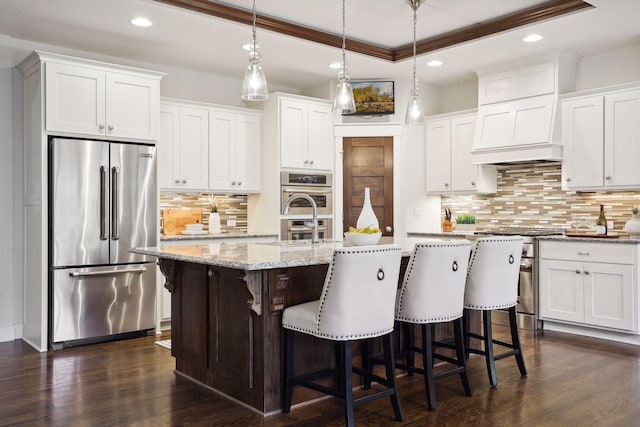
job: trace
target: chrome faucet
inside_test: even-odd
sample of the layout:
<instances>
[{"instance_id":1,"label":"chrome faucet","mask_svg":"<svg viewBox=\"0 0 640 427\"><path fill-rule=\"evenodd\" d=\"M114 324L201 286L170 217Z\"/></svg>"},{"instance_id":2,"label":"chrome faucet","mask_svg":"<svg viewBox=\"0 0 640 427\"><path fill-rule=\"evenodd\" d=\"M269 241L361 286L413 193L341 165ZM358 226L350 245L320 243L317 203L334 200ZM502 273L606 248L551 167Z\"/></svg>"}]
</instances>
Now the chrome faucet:
<instances>
[{"instance_id":1,"label":"chrome faucet","mask_svg":"<svg viewBox=\"0 0 640 427\"><path fill-rule=\"evenodd\" d=\"M288 214L292 201L296 199L301 198L310 202L312 207L312 243L316 243L319 241L318 234L317 204L314 199L310 195L300 193L296 193L291 195L284 206L282 214Z\"/></svg>"}]
</instances>

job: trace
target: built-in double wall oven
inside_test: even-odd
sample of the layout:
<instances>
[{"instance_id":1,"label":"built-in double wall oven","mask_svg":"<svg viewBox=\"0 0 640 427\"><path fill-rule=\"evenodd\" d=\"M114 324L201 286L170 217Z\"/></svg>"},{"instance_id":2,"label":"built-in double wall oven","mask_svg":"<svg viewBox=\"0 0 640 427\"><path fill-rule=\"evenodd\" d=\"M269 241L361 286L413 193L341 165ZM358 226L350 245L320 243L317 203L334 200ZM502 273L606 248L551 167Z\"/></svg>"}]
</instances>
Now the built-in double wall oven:
<instances>
[{"instance_id":1,"label":"built-in double wall oven","mask_svg":"<svg viewBox=\"0 0 640 427\"><path fill-rule=\"evenodd\" d=\"M333 234L332 218L325 217L333 215L333 178L331 173L315 172L311 173L301 172L281 172L281 213L290 196L300 193L310 196L316 202L318 218L318 238L323 239L331 238ZM299 197L291 202L288 213L289 218L281 218L281 239L286 240L293 240L312 239L312 218L313 210L310 202Z\"/></svg>"}]
</instances>

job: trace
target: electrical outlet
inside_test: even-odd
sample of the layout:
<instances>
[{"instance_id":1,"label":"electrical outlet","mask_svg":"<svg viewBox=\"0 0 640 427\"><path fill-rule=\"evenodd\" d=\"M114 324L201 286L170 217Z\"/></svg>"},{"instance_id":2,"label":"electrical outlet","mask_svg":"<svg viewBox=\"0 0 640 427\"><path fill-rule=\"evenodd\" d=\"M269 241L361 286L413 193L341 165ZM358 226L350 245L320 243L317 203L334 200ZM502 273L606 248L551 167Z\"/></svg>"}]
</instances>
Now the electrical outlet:
<instances>
[{"instance_id":1,"label":"electrical outlet","mask_svg":"<svg viewBox=\"0 0 640 427\"><path fill-rule=\"evenodd\" d=\"M227 226L230 227L235 227L236 225L236 220L234 219L227 219Z\"/></svg>"},{"instance_id":2,"label":"electrical outlet","mask_svg":"<svg viewBox=\"0 0 640 427\"><path fill-rule=\"evenodd\" d=\"M422 217L422 213L421 209L418 208L414 208L413 213L414 220L415 219L420 219Z\"/></svg>"}]
</instances>

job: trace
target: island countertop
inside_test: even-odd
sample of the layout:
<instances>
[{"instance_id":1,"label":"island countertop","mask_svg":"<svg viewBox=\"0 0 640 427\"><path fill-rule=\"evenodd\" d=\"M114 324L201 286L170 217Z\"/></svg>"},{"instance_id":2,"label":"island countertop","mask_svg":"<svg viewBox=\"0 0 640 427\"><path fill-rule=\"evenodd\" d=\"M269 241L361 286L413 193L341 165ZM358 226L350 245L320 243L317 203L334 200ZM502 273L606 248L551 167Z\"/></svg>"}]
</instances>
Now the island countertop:
<instances>
[{"instance_id":1,"label":"island countertop","mask_svg":"<svg viewBox=\"0 0 640 427\"><path fill-rule=\"evenodd\" d=\"M326 264L330 262L334 249L351 246L348 242L327 240L312 244L309 239L298 241L246 242L226 242L213 244L180 246L162 245L155 247L146 247L132 248L131 252L154 256L162 258L243 270L260 270ZM393 237L382 237L378 244L391 244L396 243ZM408 251L402 255L410 255Z\"/></svg>"}]
</instances>

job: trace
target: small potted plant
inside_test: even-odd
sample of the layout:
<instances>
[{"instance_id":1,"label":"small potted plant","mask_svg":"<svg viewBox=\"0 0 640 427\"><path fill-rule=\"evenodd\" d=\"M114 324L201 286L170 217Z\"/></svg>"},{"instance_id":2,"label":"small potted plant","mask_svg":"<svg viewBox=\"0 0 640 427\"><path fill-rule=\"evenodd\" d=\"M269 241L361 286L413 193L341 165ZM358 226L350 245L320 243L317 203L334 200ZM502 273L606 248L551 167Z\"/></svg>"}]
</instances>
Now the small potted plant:
<instances>
[{"instance_id":1,"label":"small potted plant","mask_svg":"<svg viewBox=\"0 0 640 427\"><path fill-rule=\"evenodd\" d=\"M626 222L624 229L629 235L631 239L636 240L640 240L640 206L634 206L631 211L632 211L632 218Z\"/></svg>"},{"instance_id":2,"label":"small potted plant","mask_svg":"<svg viewBox=\"0 0 640 427\"><path fill-rule=\"evenodd\" d=\"M210 209L209 220L208 224L209 234L215 234L221 232L221 225L220 216L218 212L218 207L216 203L214 198L210 198Z\"/></svg>"},{"instance_id":3,"label":"small potted plant","mask_svg":"<svg viewBox=\"0 0 640 427\"><path fill-rule=\"evenodd\" d=\"M459 231L475 231L476 225L476 216L472 214L461 214L456 217L456 229Z\"/></svg>"}]
</instances>

